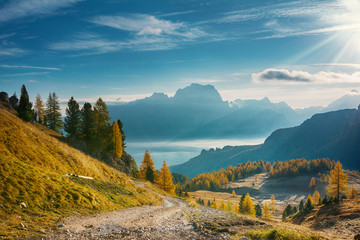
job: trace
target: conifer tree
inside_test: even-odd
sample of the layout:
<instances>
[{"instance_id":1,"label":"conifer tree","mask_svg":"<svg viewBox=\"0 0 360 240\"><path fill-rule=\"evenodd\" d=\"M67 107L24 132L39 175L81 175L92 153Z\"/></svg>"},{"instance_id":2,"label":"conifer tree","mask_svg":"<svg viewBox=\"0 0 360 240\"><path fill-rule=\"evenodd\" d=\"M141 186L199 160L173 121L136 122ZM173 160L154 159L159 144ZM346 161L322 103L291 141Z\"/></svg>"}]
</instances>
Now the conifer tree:
<instances>
[{"instance_id":1,"label":"conifer tree","mask_svg":"<svg viewBox=\"0 0 360 240\"><path fill-rule=\"evenodd\" d=\"M258 218L262 217L262 210L260 205L258 204L256 205L255 206L255 212L257 218L258 216Z\"/></svg>"},{"instance_id":2,"label":"conifer tree","mask_svg":"<svg viewBox=\"0 0 360 240\"><path fill-rule=\"evenodd\" d=\"M224 201L222 200L220 203L220 204L219 208L223 210L225 210L226 206Z\"/></svg>"},{"instance_id":3,"label":"conifer tree","mask_svg":"<svg viewBox=\"0 0 360 240\"><path fill-rule=\"evenodd\" d=\"M109 121L110 119L108 110L105 102L100 98L99 98L94 106L95 131L95 135L97 142L97 144L98 148L102 149L106 149L109 145L111 142L111 127Z\"/></svg>"},{"instance_id":4,"label":"conifer tree","mask_svg":"<svg viewBox=\"0 0 360 240\"><path fill-rule=\"evenodd\" d=\"M179 181L175 186L175 193L176 195L181 197L182 195L182 187Z\"/></svg>"},{"instance_id":5,"label":"conifer tree","mask_svg":"<svg viewBox=\"0 0 360 240\"><path fill-rule=\"evenodd\" d=\"M114 121L112 128L113 132L113 138L114 154L115 158L121 158L123 151L123 147L121 133L119 129L117 121Z\"/></svg>"},{"instance_id":6,"label":"conifer tree","mask_svg":"<svg viewBox=\"0 0 360 240\"><path fill-rule=\"evenodd\" d=\"M315 187L316 182L315 181L314 177L312 177L310 182L309 187L310 189L314 187Z\"/></svg>"},{"instance_id":7,"label":"conifer tree","mask_svg":"<svg viewBox=\"0 0 360 240\"><path fill-rule=\"evenodd\" d=\"M269 220L272 219L271 213L270 212L269 207L266 201L263 208L263 212L264 218Z\"/></svg>"},{"instance_id":8,"label":"conifer tree","mask_svg":"<svg viewBox=\"0 0 360 240\"><path fill-rule=\"evenodd\" d=\"M64 126L64 129L67 133L69 138L70 137L74 137L79 135L80 129L80 109L78 104L74 98L72 97L71 97L67 104L66 115Z\"/></svg>"},{"instance_id":9,"label":"conifer tree","mask_svg":"<svg viewBox=\"0 0 360 240\"><path fill-rule=\"evenodd\" d=\"M81 110L81 121L80 125L81 133L86 140L90 140L94 135L95 129L95 120L94 113L92 109L92 107L90 103L86 102Z\"/></svg>"},{"instance_id":10,"label":"conifer tree","mask_svg":"<svg viewBox=\"0 0 360 240\"><path fill-rule=\"evenodd\" d=\"M22 85L21 92L20 100L18 110L18 114L20 118L27 122L31 121L33 117L32 107L32 103L29 100L29 96L27 91L25 85Z\"/></svg>"},{"instance_id":11,"label":"conifer tree","mask_svg":"<svg viewBox=\"0 0 360 240\"><path fill-rule=\"evenodd\" d=\"M218 209L219 207L218 203L216 201L215 199L211 205L211 207Z\"/></svg>"},{"instance_id":12,"label":"conifer tree","mask_svg":"<svg viewBox=\"0 0 360 240\"><path fill-rule=\"evenodd\" d=\"M243 212L243 205L245 198L246 195L242 195L239 203L239 210L242 214Z\"/></svg>"},{"instance_id":13,"label":"conifer tree","mask_svg":"<svg viewBox=\"0 0 360 240\"><path fill-rule=\"evenodd\" d=\"M309 195L308 199L306 201L304 208L304 212L306 213L310 212L313 208L312 199L310 195Z\"/></svg>"},{"instance_id":14,"label":"conifer tree","mask_svg":"<svg viewBox=\"0 0 360 240\"><path fill-rule=\"evenodd\" d=\"M168 192L173 192L174 188L174 185L172 180L172 176L169 169L167 164L165 160L164 160L161 168L160 173L156 181L157 185L162 189Z\"/></svg>"},{"instance_id":15,"label":"conifer tree","mask_svg":"<svg viewBox=\"0 0 360 240\"><path fill-rule=\"evenodd\" d=\"M234 213L239 214L239 207L240 206L236 205L234 207L234 211L233 209Z\"/></svg>"},{"instance_id":16,"label":"conifer tree","mask_svg":"<svg viewBox=\"0 0 360 240\"><path fill-rule=\"evenodd\" d=\"M315 205L319 204L320 197L321 197L319 192L316 190L315 190L312 196L313 204Z\"/></svg>"},{"instance_id":17,"label":"conifer tree","mask_svg":"<svg viewBox=\"0 0 360 240\"><path fill-rule=\"evenodd\" d=\"M336 197L338 201L340 199L340 195L345 195L346 191L347 191L348 181L347 175L343 172L342 166L338 160L333 170L330 171L329 185L326 189L327 193L332 197Z\"/></svg>"},{"instance_id":18,"label":"conifer tree","mask_svg":"<svg viewBox=\"0 0 360 240\"><path fill-rule=\"evenodd\" d=\"M271 202L270 202L272 213L275 214L275 206L276 202L275 197L274 195L271 195Z\"/></svg>"},{"instance_id":19,"label":"conifer tree","mask_svg":"<svg viewBox=\"0 0 360 240\"><path fill-rule=\"evenodd\" d=\"M228 200L226 206L225 210L229 212L232 212L232 206L230 200Z\"/></svg>"},{"instance_id":20,"label":"conifer tree","mask_svg":"<svg viewBox=\"0 0 360 240\"><path fill-rule=\"evenodd\" d=\"M40 94L37 94L34 107L34 112L35 112L37 117L36 121L42 124L46 123L44 121L45 113L43 101L41 98Z\"/></svg>"},{"instance_id":21,"label":"conifer tree","mask_svg":"<svg viewBox=\"0 0 360 240\"><path fill-rule=\"evenodd\" d=\"M352 186L349 192L349 198L352 199L357 199L358 198L358 194L355 186Z\"/></svg>"},{"instance_id":22,"label":"conifer tree","mask_svg":"<svg viewBox=\"0 0 360 240\"><path fill-rule=\"evenodd\" d=\"M232 193L233 197L237 196L236 195L235 190L233 190Z\"/></svg>"},{"instance_id":23,"label":"conifer tree","mask_svg":"<svg viewBox=\"0 0 360 240\"><path fill-rule=\"evenodd\" d=\"M123 128L123 124L119 118L117 121L119 127L120 133L121 131L122 141L122 146L124 150L126 148L126 144L125 139L126 141L126 136L124 131Z\"/></svg>"},{"instance_id":24,"label":"conifer tree","mask_svg":"<svg viewBox=\"0 0 360 240\"><path fill-rule=\"evenodd\" d=\"M299 211L302 211L304 208L304 203L303 199L301 199L299 205Z\"/></svg>"},{"instance_id":25,"label":"conifer tree","mask_svg":"<svg viewBox=\"0 0 360 240\"><path fill-rule=\"evenodd\" d=\"M63 126L63 123L61 117L60 107L59 103L58 98L55 92L51 93L49 93L49 96L47 101L45 113L46 121L46 125L51 129L60 133Z\"/></svg>"},{"instance_id":26,"label":"conifer tree","mask_svg":"<svg viewBox=\"0 0 360 240\"><path fill-rule=\"evenodd\" d=\"M148 150L146 150L143 158L142 163L140 167L139 176L142 179L147 180L153 183L156 177L156 173L155 170L154 163Z\"/></svg>"},{"instance_id":27,"label":"conifer tree","mask_svg":"<svg viewBox=\"0 0 360 240\"><path fill-rule=\"evenodd\" d=\"M326 178L325 174L322 174L320 180L322 182L326 182Z\"/></svg>"},{"instance_id":28,"label":"conifer tree","mask_svg":"<svg viewBox=\"0 0 360 240\"><path fill-rule=\"evenodd\" d=\"M244 200L242 207L242 212L246 214L248 214L252 216L255 216L255 208L250 195L251 194L247 193Z\"/></svg>"}]
</instances>

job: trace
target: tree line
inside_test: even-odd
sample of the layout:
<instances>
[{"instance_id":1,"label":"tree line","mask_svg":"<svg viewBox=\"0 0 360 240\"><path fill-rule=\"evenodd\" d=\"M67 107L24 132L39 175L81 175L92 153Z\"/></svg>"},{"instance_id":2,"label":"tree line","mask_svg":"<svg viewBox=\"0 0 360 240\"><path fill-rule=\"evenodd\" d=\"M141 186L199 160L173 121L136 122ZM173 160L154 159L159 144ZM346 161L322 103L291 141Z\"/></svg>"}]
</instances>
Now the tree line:
<instances>
[{"instance_id":1,"label":"tree line","mask_svg":"<svg viewBox=\"0 0 360 240\"><path fill-rule=\"evenodd\" d=\"M69 144L76 148L117 168L131 175L136 176L137 172L137 168L135 160L125 152L126 144L126 136L123 129L123 123L119 120L111 122L108 109L105 102L100 97L93 106L90 102L85 102L81 108L77 101L72 97L68 100L64 121L63 121L58 97L55 92L50 93L45 105L39 93L37 94L34 105L30 102L28 93L24 84L22 86L20 99L19 103L16 107L19 117L25 121L29 122L31 121L40 123L61 134L63 129L66 133L65 140Z\"/></svg>"}]
</instances>

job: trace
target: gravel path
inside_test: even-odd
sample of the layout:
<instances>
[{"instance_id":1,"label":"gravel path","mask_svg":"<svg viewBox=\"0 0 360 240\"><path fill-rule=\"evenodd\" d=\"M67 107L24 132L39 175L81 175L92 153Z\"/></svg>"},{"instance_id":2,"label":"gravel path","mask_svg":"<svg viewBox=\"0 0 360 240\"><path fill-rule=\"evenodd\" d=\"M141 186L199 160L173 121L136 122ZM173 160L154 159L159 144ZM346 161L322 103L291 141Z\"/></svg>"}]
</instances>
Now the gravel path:
<instances>
[{"instance_id":1,"label":"gravel path","mask_svg":"<svg viewBox=\"0 0 360 240\"><path fill-rule=\"evenodd\" d=\"M198 219L211 219L212 217L225 218L218 215L229 214L219 210L207 208L197 208L189 207L187 202L181 199L163 196L164 202L162 206L146 206L129 208L116 211L88 216L75 216L65 219L52 234L46 237L46 239L230 239L227 230L214 232L203 226L199 223ZM143 183L135 182L142 187Z\"/></svg>"}]
</instances>

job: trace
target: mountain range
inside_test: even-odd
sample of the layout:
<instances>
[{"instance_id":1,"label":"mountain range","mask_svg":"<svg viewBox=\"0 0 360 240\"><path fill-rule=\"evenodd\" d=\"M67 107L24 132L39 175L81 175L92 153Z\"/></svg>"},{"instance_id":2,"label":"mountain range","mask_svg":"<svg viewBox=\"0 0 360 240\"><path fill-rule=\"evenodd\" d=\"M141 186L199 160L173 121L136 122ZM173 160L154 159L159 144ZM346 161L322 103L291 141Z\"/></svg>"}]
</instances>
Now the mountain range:
<instances>
[{"instance_id":1,"label":"mountain range","mask_svg":"<svg viewBox=\"0 0 360 240\"><path fill-rule=\"evenodd\" d=\"M318 114L305 121L300 125L295 127L279 129L275 131L267 138L263 144L251 146L227 146L221 149L202 150L201 154L180 165L172 166L171 171L192 177L198 174L224 168L230 165L235 166L239 163L258 160L269 161L282 161L291 159L302 158L308 159L327 158L337 161L341 161L344 167L350 169L360 169L360 105L358 109L347 109Z\"/></svg>"},{"instance_id":2,"label":"mountain range","mask_svg":"<svg viewBox=\"0 0 360 240\"><path fill-rule=\"evenodd\" d=\"M170 97L163 93L154 93L152 96L126 103L111 105L108 106L110 115L112 119L120 119L124 124L124 129L129 140L158 140L169 139L173 140L184 139L227 138L237 138L260 137L267 136L276 129L298 125L306 119L317 113L344 108L354 108L360 103L360 94L354 90L350 93L330 104L328 108L320 107L313 107L302 109L293 109L284 102L276 103L271 102L267 97L260 100L244 100L238 99L231 102L223 101L219 93L214 86L210 85L191 84L190 86L178 90L174 96Z\"/></svg>"}]
</instances>

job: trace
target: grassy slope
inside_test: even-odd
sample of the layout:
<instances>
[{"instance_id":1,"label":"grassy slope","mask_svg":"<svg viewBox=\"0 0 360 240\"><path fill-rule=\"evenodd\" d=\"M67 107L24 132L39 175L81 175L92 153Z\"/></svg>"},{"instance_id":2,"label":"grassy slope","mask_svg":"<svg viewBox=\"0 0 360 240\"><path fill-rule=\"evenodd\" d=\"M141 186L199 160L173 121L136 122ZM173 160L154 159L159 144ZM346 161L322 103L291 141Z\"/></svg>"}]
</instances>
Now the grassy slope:
<instances>
[{"instance_id":1,"label":"grassy slope","mask_svg":"<svg viewBox=\"0 0 360 240\"><path fill-rule=\"evenodd\" d=\"M78 213L88 213L96 211L113 210L121 208L146 204L158 204L163 200L151 192L135 186L126 175L97 160L90 157L56 139L56 133L51 132L47 129L37 127L30 123L25 123L0 105L0 236L10 236L34 235L41 229L51 228L57 220L69 214ZM95 180L88 180L64 177L64 173L69 173L93 177ZM22 202L26 202L27 208L19 207ZM25 230L19 223L25 224Z\"/></svg>"}]
</instances>

